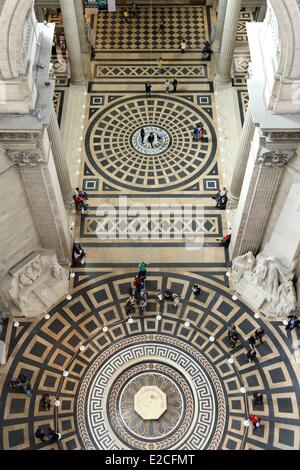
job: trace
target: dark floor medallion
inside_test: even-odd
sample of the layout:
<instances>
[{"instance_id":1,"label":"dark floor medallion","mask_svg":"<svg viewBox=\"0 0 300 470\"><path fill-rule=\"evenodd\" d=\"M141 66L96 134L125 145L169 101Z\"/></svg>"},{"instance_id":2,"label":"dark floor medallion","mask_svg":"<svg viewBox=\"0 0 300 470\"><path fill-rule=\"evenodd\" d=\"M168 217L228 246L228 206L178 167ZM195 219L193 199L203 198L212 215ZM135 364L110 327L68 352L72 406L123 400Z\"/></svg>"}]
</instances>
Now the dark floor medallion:
<instances>
[{"instance_id":1,"label":"dark floor medallion","mask_svg":"<svg viewBox=\"0 0 300 470\"><path fill-rule=\"evenodd\" d=\"M134 149L135 150L144 155L157 155L162 153L170 147L171 143L171 137L169 133L164 129L158 126L146 126L136 130L132 135L131 140L131 144ZM149 138L152 133L154 141L153 139L152 146ZM141 131L144 128L144 138L142 138Z\"/></svg>"},{"instance_id":2,"label":"dark floor medallion","mask_svg":"<svg viewBox=\"0 0 300 470\"><path fill-rule=\"evenodd\" d=\"M223 435L226 416L225 396L217 375L206 359L193 348L179 340L161 335L139 335L117 343L110 348L95 361L87 373L82 383L77 404L78 414L78 423L84 445L88 449L177 449L194 449L217 448Z\"/></svg>"}]
</instances>

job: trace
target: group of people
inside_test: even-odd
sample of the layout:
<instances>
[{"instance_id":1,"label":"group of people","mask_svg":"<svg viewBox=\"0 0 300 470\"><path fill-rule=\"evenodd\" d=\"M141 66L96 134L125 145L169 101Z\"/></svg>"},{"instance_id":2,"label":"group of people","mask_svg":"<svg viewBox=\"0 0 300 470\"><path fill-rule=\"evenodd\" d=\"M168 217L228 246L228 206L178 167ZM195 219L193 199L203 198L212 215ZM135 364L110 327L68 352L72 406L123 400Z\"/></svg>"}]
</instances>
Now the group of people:
<instances>
[{"instance_id":1,"label":"group of people","mask_svg":"<svg viewBox=\"0 0 300 470\"><path fill-rule=\"evenodd\" d=\"M47 441L51 443L55 443L59 441L61 438L61 434L57 432L50 427L48 428L46 432L40 427L38 427L35 433L35 437L43 442L45 442Z\"/></svg>"},{"instance_id":2,"label":"group of people","mask_svg":"<svg viewBox=\"0 0 300 470\"><path fill-rule=\"evenodd\" d=\"M255 348L257 341L263 342L264 330L261 326L254 331L254 332L248 339L248 343L249 347L246 353L246 357L250 363L255 361L257 357L257 352ZM240 339L235 325L231 324L228 328L227 334L231 345L231 350L235 347L237 343ZM253 428L254 430L259 427L261 422L261 418L255 414L250 414L248 418L249 422L253 423ZM263 403L263 394L260 392L255 392L253 396L253 407L254 407Z\"/></svg>"},{"instance_id":3,"label":"group of people","mask_svg":"<svg viewBox=\"0 0 300 470\"><path fill-rule=\"evenodd\" d=\"M173 302L174 306L176 307L178 306L180 302L181 296L179 293L174 292L169 289L166 289L163 295L161 290L158 291L156 297L157 295L158 300L162 301L164 300L168 302Z\"/></svg>"},{"instance_id":4,"label":"group of people","mask_svg":"<svg viewBox=\"0 0 300 470\"><path fill-rule=\"evenodd\" d=\"M143 261L139 265L139 273L135 277L133 283L133 287L130 287L129 293L129 297L125 305L125 311L126 315L130 316L136 313L136 306L140 315L143 315L146 309L147 305L148 292L145 287L145 282L147 274L147 269L148 265Z\"/></svg>"},{"instance_id":5,"label":"group of people","mask_svg":"<svg viewBox=\"0 0 300 470\"><path fill-rule=\"evenodd\" d=\"M78 188L76 188L73 197L75 204L77 210L79 210L83 211L87 209L88 205L87 200L88 200L88 196L86 192L81 190Z\"/></svg>"},{"instance_id":6,"label":"group of people","mask_svg":"<svg viewBox=\"0 0 300 470\"><path fill-rule=\"evenodd\" d=\"M169 81L171 80L167 79L166 79L164 84L165 88L165 92L168 94L170 90L171 84L172 84L173 87L172 93L176 93L178 84L178 80L174 76L172 83ZM145 84L146 98L151 98L152 94L152 85L150 81L147 81Z\"/></svg>"},{"instance_id":7,"label":"group of people","mask_svg":"<svg viewBox=\"0 0 300 470\"><path fill-rule=\"evenodd\" d=\"M221 191L217 191L219 192L214 196L212 198L216 200L216 208L218 209L225 210L228 201L227 192L228 192L226 188L224 187ZM230 240L229 241L230 243Z\"/></svg>"},{"instance_id":8,"label":"group of people","mask_svg":"<svg viewBox=\"0 0 300 470\"><path fill-rule=\"evenodd\" d=\"M248 338L248 342L249 348L246 354L246 358L251 362L255 362L257 355L256 348L255 350L256 342L258 341L262 342L262 339L264 335L264 330L261 326L255 330L255 332ZM228 328L227 333L230 343L230 344L231 349L235 349L234 348L239 340L240 341L239 335L237 332L236 326L232 323Z\"/></svg>"},{"instance_id":9,"label":"group of people","mask_svg":"<svg viewBox=\"0 0 300 470\"><path fill-rule=\"evenodd\" d=\"M147 141L150 145L152 149L155 141L155 137L156 138L158 142L162 140L165 135L165 131L161 129L161 130L155 133L152 130L149 134L147 138ZM141 141L143 145L145 142L146 133L143 127L140 131Z\"/></svg>"},{"instance_id":10,"label":"group of people","mask_svg":"<svg viewBox=\"0 0 300 470\"><path fill-rule=\"evenodd\" d=\"M297 317L297 316L293 314L287 317L289 318L288 322L285 327L286 330L292 330L297 327L297 329L300 325L300 316Z\"/></svg>"},{"instance_id":11,"label":"group of people","mask_svg":"<svg viewBox=\"0 0 300 470\"><path fill-rule=\"evenodd\" d=\"M205 129L202 123L200 123L196 125L193 132L193 141L200 142L202 142L205 134Z\"/></svg>"},{"instance_id":12,"label":"group of people","mask_svg":"<svg viewBox=\"0 0 300 470\"><path fill-rule=\"evenodd\" d=\"M26 373L20 373L17 378L16 380L12 379L10 383L10 386L15 389L25 392L28 396L32 398L33 397L33 393L29 378Z\"/></svg>"}]
</instances>

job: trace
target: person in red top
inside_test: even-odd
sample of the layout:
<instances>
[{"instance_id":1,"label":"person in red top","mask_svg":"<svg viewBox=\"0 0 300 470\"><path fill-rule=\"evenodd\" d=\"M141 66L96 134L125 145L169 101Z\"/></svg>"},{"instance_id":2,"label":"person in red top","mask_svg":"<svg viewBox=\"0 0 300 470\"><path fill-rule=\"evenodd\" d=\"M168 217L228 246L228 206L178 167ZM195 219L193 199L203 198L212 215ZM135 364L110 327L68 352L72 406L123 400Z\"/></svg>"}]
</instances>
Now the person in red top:
<instances>
[{"instance_id":1,"label":"person in red top","mask_svg":"<svg viewBox=\"0 0 300 470\"><path fill-rule=\"evenodd\" d=\"M133 283L137 290L140 290L142 286L143 282L142 278L138 276L136 276Z\"/></svg>"},{"instance_id":2,"label":"person in red top","mask_svg":"<svg viewBox=\"0 0 300 470\"><path fill-rule=\"evenodd\" d=\"M249 415L249 421L253 424L253 428L254 430L258 427L259 427L261 422L261 418L259 416L255 415Z\"/></svg>"}]
</instances>

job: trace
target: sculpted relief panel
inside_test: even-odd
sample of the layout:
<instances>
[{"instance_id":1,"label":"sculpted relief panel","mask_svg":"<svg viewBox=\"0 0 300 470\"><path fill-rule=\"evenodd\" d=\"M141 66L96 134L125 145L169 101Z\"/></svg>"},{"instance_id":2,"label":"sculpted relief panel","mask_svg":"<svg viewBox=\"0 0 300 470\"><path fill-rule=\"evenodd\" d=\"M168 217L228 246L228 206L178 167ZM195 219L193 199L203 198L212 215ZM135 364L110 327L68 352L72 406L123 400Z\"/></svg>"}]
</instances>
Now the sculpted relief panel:
<instances>
[{"instance_id":1,"label":"sculpted relief panel","mask_svg":"<svg viewBox=\"0 0 300 470\"><path fill-rule=\"evenodd\" d=\"M36 317L46 313L54 305L67 295L68 291L68 276L67 272L57 261L56 255L48 252L31 255L9 272L2 281L2 290L6 292L7 302L10 306L10 313L14 316Z\"/></svg>"},{"instance_id":2,"label":"sculpted relief panel","mask_svg":"<svg viewBox=\"0 0 300 470\"><path fill-rule=\"evenodd\" d=\"M267 257L262 254L258 254L256 259L251 251L234 259L232 265L232 279L235 290L241 294L241 296L257 310L260 310L268 316L286 316L296 309L297 302L296 292L293 281L294 273L285 268L275 257Z\"/></svg>"}]
</instances>

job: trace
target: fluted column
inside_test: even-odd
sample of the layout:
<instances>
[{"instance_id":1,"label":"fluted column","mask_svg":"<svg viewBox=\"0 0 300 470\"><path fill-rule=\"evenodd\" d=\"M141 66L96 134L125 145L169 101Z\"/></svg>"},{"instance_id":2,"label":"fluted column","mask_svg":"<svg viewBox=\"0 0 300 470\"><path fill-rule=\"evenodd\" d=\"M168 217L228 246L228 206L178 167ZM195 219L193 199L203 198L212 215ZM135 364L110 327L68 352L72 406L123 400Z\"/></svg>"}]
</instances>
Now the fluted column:
<instances>
[{"instance_id":1,"label":"fluted column","mask_svg":"<svg viewBox=\"0 0 300 470\"><path fill-rule=\"evenodd\" d=\"M251 111L249 106L245 118L239 146L237 154L235 160L234 169L233 173L228 197L231 208L236 207L238 203L242 187L245 173L248 161L251 144L253 138L255 126L253 124Z\"/></svg>"},{"instance_id":2,"label":"fluted column","mask_svg":"<svg viewBox=\"0 0 300 470\"><path fill-rule=\"evenodd\" d=\"M69 171L63 148L60 130L58 124L57 118L54 107L52 104L50 121L48 127L48 133L51 144L52 151L56 169L60 185L61 190L65 204L69 204L73 202L73 193L69 173Z\"/></svg>"},{"instance_id":3,"label":"fluted column","mask_svg":"<svg viewBox=\"0 0 300 470\"><path fill-rule=\"evenodd\" d=\"M60 0L61 9L63 18L63 22L66 39L71 70L71 83L74 85L81 85L85 84L85 79L82 58L80 42L74 0Z\"/></svg>"},{"instance_id":4,"label":"fluted column","mask_svg":"<svg viewBox=\"0 0 300 470\"><path fill-rule=\"evenodd\" d=\"M214 51L219 54L221 47L222 39L224 27L225 17L227 4L227 0L219 0L218 13L217 18L215 39L213 45Z\"/></svg>"},{"instance_id":5,"label":"fluted column","mask_svg":"<svg viewBox=\"0 0 300 470\"><path fill-rule=\"evenodd\" d=\"M44 248L55 250L59 261L64 264L68 264L71 255L72 243L71 232L68 225L68 219L62 197L52 153L45 136L45 140L37 150L15 151L9 151L8 155L14 162L18 164L19 170L30 205L38 232L40 236L41 242ZM49 154L43 153L45 149Z\"/></svg>"},{"instance_id":6,"label":"fluted column","mask_svg":"<svg viewBox=\"0 0 300 470\"><path fill-rule=\"evenodd\" d=\"M242 255L250 251L257 253L260 249L268 218L272 209L274 200L284 172L284 168L290 159L296 156L296 150L288 150L270 151L263 149L259 154L254 164L250 179L247 183L247 188L243 189L243 200L240 200L238 208L229 251L232 258Z\"/></svg>"},{"instance_id":7,"label":"fluted column","mask_svg":"<svg viewBox=\"0 0 300 470\"><path fill-rule=\"evenodd\" d=\"M231 69L236 38L237 29L239 16L240 14L241 0L230 0L227 4L221 48L220 55L218 63L218 70L216 82L221 85L226 85L231 84Z\"/></svg>"},{"instance_id":8,"label":"fluted column","mask_svg":"<svg viewBox=\"0 0 300 470\"><path fill-rule=\"evenodd\" d=\"M77 19L78 29L80 42L81 50L82 53L87 53L88 51L88 44L86 30L85 19L84 14L83 1L81 0L75 0L75 7Z\"/></svg>"}]
</instances>

